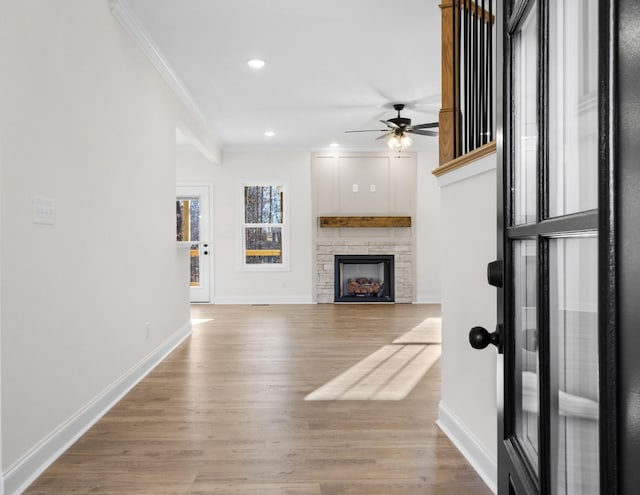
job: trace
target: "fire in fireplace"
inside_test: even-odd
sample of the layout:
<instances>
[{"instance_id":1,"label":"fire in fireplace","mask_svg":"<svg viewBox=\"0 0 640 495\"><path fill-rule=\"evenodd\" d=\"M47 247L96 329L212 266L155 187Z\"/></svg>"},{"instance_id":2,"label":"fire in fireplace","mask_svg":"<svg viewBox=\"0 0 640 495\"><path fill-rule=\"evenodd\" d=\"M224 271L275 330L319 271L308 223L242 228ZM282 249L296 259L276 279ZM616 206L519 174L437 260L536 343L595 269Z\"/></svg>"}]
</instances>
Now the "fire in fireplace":
<instances>
[{"instance_id":1,"label":"fire in fireplace","mask_svg":"<svg viewBox=\"0 0 640 495\"><path fill-rule=\"evenodd\" d=\"M394 302L394 255L335 255L335 271L334 302Z\"/></svg>"}]
</instances>

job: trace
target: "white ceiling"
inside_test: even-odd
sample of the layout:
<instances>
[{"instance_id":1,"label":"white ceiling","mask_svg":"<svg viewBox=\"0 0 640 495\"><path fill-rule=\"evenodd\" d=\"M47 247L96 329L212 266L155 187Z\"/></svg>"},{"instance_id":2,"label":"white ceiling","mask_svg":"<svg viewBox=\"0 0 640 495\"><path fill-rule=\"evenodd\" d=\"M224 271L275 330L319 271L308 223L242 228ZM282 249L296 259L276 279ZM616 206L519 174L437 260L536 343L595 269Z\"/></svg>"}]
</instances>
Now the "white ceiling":
<instances>
[{"instance_id":1,"label":"white ceiling","mask_svg":"<svg viewBox=\"0 0 640 495\"><path fill-rule=\"evenodd\" d=\"M386 148L384 140L375 140L382 132L344 134L345 130L385 128L378 120L394 117L393 103L408 104L401 116L411 118L414 124L437 121L440 99L440 17L439 0L246 0L125 0L129 8L189 93L198 109L225 149L302 150L325 150L334 141L346 150L373 150ZM415 136L413 150L433 149L435 137ZM259 71L251 70L246 64L250 58L263 58L267 65ZM277 134L270 139L263 135L268 128Z\"/></svg>"}]
</instances>

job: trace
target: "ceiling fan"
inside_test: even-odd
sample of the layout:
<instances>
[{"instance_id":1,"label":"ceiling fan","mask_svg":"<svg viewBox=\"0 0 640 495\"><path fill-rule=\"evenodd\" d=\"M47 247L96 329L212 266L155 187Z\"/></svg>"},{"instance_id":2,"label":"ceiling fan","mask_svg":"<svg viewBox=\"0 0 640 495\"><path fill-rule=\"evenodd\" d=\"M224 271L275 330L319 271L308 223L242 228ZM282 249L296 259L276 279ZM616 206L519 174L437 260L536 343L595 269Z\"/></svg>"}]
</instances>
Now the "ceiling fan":
<instances>
[{"instance_id":1,"label":"ceiling fan","mask_svg":"<svg viewBox=\"0 0 640 495\"><path fill-rule=\"evenodd\" d=\"M437 128L439 124L437 122L420 124L416 125L411 125L411 119L403 117L399 114L404 108L405 104L394 104L393 108L398 112L397 117L379 121L387 126L387 129L359 130L345 131L346 133L363 132L382 132L386 133L377 138L377 140L382 139L389 138L387 142L389 147L395 149L402 149L409 146L414 142L408 134L414 134L428 136L438 136L437 132L425 129Z\"/></svg>"}]
</instances>

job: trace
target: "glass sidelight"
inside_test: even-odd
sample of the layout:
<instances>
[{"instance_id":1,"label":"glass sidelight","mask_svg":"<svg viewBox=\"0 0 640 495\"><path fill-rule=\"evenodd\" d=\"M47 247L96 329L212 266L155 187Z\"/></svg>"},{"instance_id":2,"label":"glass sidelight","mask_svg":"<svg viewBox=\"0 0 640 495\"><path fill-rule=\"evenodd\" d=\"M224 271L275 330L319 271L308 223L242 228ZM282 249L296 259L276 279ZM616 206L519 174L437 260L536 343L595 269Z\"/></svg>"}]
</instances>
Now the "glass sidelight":
<instances>
[{"instance_id":1,"label":"glass sidelight","mask_svg":"<svg viewBox=\"0 0 640 495\"><path fill-rule=\"evenodd\" d=\"M549 311L552 380L551 393L551 424L556 433L552 435L552 451L556 459L552 468L555 472L557 495L586 495L599 493L599 375L598 350L598 285L597 270L598 246L596 237L555 238L549 241L550 260Z\"/></svg>"},{"instance_id":2,"label":"glass sidelight","mask_svg":"<svg viewBox=\"0 0 640 495\"><path fill-rule=\"evenodd\" d=\"M549 215L553 217L597 208L598 176L598 23L598 0L565 0L550 3L549 28L549 191Z\"/></svg>"},{"instance_id":3,"label":"glass sidelight","mask_svg":"<svg viewBox=\"0 0 640 495\"><path fill-rule=\"evenodd\" d=\"M513 42L515 55L513 65L514 76L513 87L514 96L513 111L514 124L513 159L514 163L513 174L513 206L514 224L518 225L536 221L537 163L538 124L537 119L537 83L536 74L538 61L537 56L537 39L538 25L535 8L531 8L527 17L523 20L521 30L514 35Z\"/></svg>"},{"instance_id":4,"label":"glass sidelight","mask_svg":"<svg viewBox=\"0 0 640 495\"><path fill-rule=\"evenodd\" d=\"M513 242L514 306L514 326L515 346L516 388L519 399L516 399L515 410L515 433L521 448L534 472L538 473L539 437L539 412L540 397L538 384L540 380L540 365L538 345L537 312L537 271L538 261L536 240L519 240Z\"/></svg>"}]
</instances>

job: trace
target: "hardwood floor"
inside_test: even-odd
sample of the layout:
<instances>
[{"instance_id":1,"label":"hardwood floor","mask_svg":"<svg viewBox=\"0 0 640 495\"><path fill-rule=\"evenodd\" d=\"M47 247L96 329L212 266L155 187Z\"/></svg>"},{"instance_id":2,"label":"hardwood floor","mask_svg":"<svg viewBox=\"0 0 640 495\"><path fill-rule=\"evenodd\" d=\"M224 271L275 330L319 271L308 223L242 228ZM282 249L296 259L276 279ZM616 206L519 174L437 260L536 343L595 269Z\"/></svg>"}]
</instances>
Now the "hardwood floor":
<instances>
[{"instance_id":1,"label":"hardwood floor","mask_svg":"<svg viewBox=\"0 0 640 495\"><path fill-rule=\"evenodd\" d=\"M438 305L338 305L326 304L285 306L192 306L193 318L212 320L195 325L191 336L45 472L25 493L36 494L105 493L113 494L348 495L488 494L492 493L435 424L440 393L440 370L437 362L403 401L304 401L305 396L374 351L389 343L428 317L440 316Z\"/></svg>"}]
</instances>

